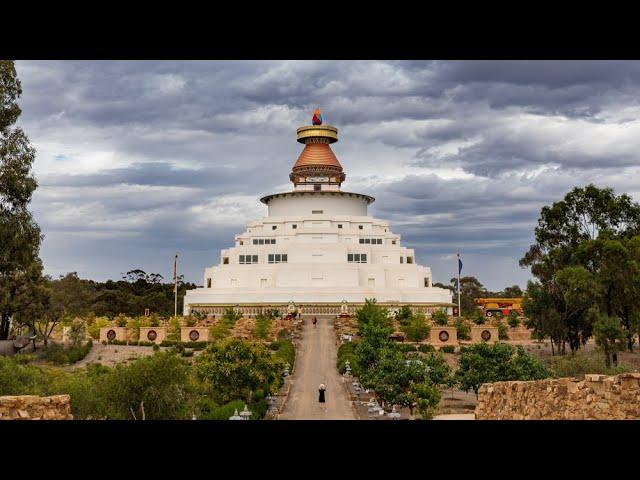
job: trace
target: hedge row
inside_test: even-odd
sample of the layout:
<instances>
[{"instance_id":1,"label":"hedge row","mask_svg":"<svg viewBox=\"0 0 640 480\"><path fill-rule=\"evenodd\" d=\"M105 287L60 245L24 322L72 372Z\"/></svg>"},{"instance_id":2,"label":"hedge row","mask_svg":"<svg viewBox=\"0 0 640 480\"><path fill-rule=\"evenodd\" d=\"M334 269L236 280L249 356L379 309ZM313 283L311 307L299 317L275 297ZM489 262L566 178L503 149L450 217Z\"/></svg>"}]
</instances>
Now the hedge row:
<instances>
[{"instance_id":1,"label":"hedge row","mask_svg":"<svg viewBox=\"0 0 640 480\"><path fill-rule=\"evenodd\" d=\"M173 347L190 348L196 350L201 350L205 349L209 342L185 342L168 340L164 340L158 346L165 347ZM143 341L133 341L115 340L110 341L102 341L102 345L117 345L140 346L150 346L152 347L157 344L153 342Z\"/></svg>"},{"instance_id":2,"label":"hedge row","mask_svg":"<svg viewBox=\"0 0 640 480\"><path fill-rule=\"evenodd\" d=\"M42 352L42 358L59 365L66 364L71 364L79 361L85 358L86 356L91 350L93 346L93 341L91 339L84 345L72 346L68 348L64 348L62 345L53 343L48 345Z\"/></svg>"},{"instance_id":3,"label":"hedge row","mask_svg":"<svg viewBox=\"0 0 640 480\"><path fill-rule=\"evenodd\" d=\"M295 360L295 348L293 344L290 340L280 340L272 342L268 345L270 349L274 351L275 356L282 359L285 362L289 363L290 367L293 367Z\"/></svg>"},{"instance_id":4,"label":"hedge row","mask_svg":"<svg viewBox=\"0 0 640 480\"><path fill-rule=\"evenodd\" d=\"M358 372L357 359L355 351L357 342L345 342L338 348L337 361L337 365L338 371L343 375L346 371L346 361L350 361L351 371L352 376L358 376Z\"/></svg>"}]
</instances>

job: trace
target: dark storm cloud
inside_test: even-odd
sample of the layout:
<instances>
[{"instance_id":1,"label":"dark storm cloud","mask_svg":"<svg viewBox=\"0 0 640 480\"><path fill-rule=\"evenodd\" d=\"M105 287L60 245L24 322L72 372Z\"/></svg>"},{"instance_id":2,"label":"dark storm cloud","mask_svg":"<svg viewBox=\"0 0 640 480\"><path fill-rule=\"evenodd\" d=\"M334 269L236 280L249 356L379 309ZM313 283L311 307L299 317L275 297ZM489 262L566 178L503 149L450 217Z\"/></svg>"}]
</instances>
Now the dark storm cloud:
<instances>
[{"instance_id":1,"label":"dark storm cloud","mask_svg":"<svg viewBox=\"0 0 640 480\"><path fill-rule=\"evenodd\" d=\"M527 280L516 262L529 245L540 208L562 197L571 187L592 181L637 195L638 153L640 149L640 62L604 61L600 62L352 61L145 61L75 62L17 62L23 86L21 122L38 151L36 170L40 184L32 206L46 236L42 251L46 268L54 274L76 269L83 275L106 279L135 266L168 274L173 251L182 251L187 279L200 279L203 267L217 262L220 248L228 247L247 221L263 216L266 209L256 201L261 195L289 188L287 175L302 147L294 141L296 127L308 123L312 109L320 105L325 121L340 128L340 142L334 148L347 172L346 190L367 193L377 197L371 213L387 220L423 263L432 265L436 279L447 280L451 273L451 252L459 249L469 258L464 264L492 288Z\"/></svg>"}]
</instances>

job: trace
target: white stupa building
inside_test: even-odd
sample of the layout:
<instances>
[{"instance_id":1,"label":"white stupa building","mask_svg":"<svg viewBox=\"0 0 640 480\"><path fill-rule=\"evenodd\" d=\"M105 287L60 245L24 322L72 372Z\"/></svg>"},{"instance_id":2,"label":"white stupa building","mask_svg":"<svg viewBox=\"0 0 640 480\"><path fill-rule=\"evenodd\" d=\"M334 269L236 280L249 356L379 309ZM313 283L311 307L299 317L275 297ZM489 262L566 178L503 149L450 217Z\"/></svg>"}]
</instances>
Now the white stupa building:
<instances>
[{"instance_id":1,"label":"white stupa building","mask_svg":"<svg viewBox=\"0 0 640 480\"><path fill-rule=\"evenodd\" d=\"M400 236L392 231L387 221L368 216L368 208L375 198L364 194L342 191L341 186L345 179L343 168L329 145L338 141L338 128L323 124L317 110L312 125L298 128L297 139L304 147L289 176L294 188L290 191L268 195L259 199L268 209L265 218L249 222L245 231L235 237L235 243L232 247L221 250L218 264L205 269L203 287L187 291L184 302L184 315L194 311L219 315L227 308L233 307L249 315L258 313L261 308L277 308L284 312L293 305L304 314L328 314L351 313L369 298L375 298L378 303L392 308L407 304L428 314L437 309L445 309L451 312L452 298L450 291L432 286L431 268L417 264L414 250L403 245Z\"/></svg>"}]
</instances>

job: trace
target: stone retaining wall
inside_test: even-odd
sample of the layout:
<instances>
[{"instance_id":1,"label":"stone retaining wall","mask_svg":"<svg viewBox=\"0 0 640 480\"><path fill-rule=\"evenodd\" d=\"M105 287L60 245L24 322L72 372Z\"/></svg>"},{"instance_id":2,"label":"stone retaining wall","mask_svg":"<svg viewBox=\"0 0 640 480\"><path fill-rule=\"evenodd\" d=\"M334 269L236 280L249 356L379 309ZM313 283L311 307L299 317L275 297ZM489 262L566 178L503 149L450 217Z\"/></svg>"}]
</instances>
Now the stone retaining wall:
<instances>
[{"instance_id":1,"label":"stone retaining wall","mask_svg":"<svg viewBox=\"0 0 640 480\"><path fill-rule=\"evenodd\" d=\"M579 381L573 378L565 378L525 382L519 381L490 383L481 385L478 394L478 402L475 412L476 420L526 420L531 419L554 420L577 420L600 419L614 420L629 419L640 419L640 373L628 373L610 377L603 375L585 375L585 380Z\"/></svg>"},{"instance_id":2,"label":"stone retaining wall","mask_svg":"<svg viewBox=\"0 0 640 480\"><path fill-rule=\"evenodd\" d=\"M72 420L71 408L69 395L59 395L44 397L26 395L28 396L0 396L0 420Z\"/></svg>"}]
</instances>

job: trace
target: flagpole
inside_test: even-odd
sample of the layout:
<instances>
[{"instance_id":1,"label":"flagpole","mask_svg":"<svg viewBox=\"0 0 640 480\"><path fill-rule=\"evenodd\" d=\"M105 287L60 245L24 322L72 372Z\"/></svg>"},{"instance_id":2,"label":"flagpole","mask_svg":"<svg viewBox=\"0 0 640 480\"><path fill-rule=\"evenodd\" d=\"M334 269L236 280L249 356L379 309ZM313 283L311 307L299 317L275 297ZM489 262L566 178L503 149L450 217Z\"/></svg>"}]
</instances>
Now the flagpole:
<instances>
[{"instance_id":1,"label":"flagpole","mask_svg":"<svg viewBox=\"0 0 640 480\"><path fill-rule=\"evenodd\" d=\"M460 292L461 288L460 283L460 270L461 272L460 263L460 256L459 251L457 255L458 261L458 269L457 267L458 273L458 280L457 284L458 288L458 316L460 319L461 315L461 296Z\"/></svg>"},{"instance_id":2,"label":"flagpole","mask_svg":"<svg viewBox=\"0 0 640 480\"><path fill-rule=\"evenodd\" d=\"M178 254L176 253L174 265L174 292L175 296L174 301L174 317L177 317L177 300L178 296L177 281L177 276L178 258Z\"/></svg>"}]
</instances>

